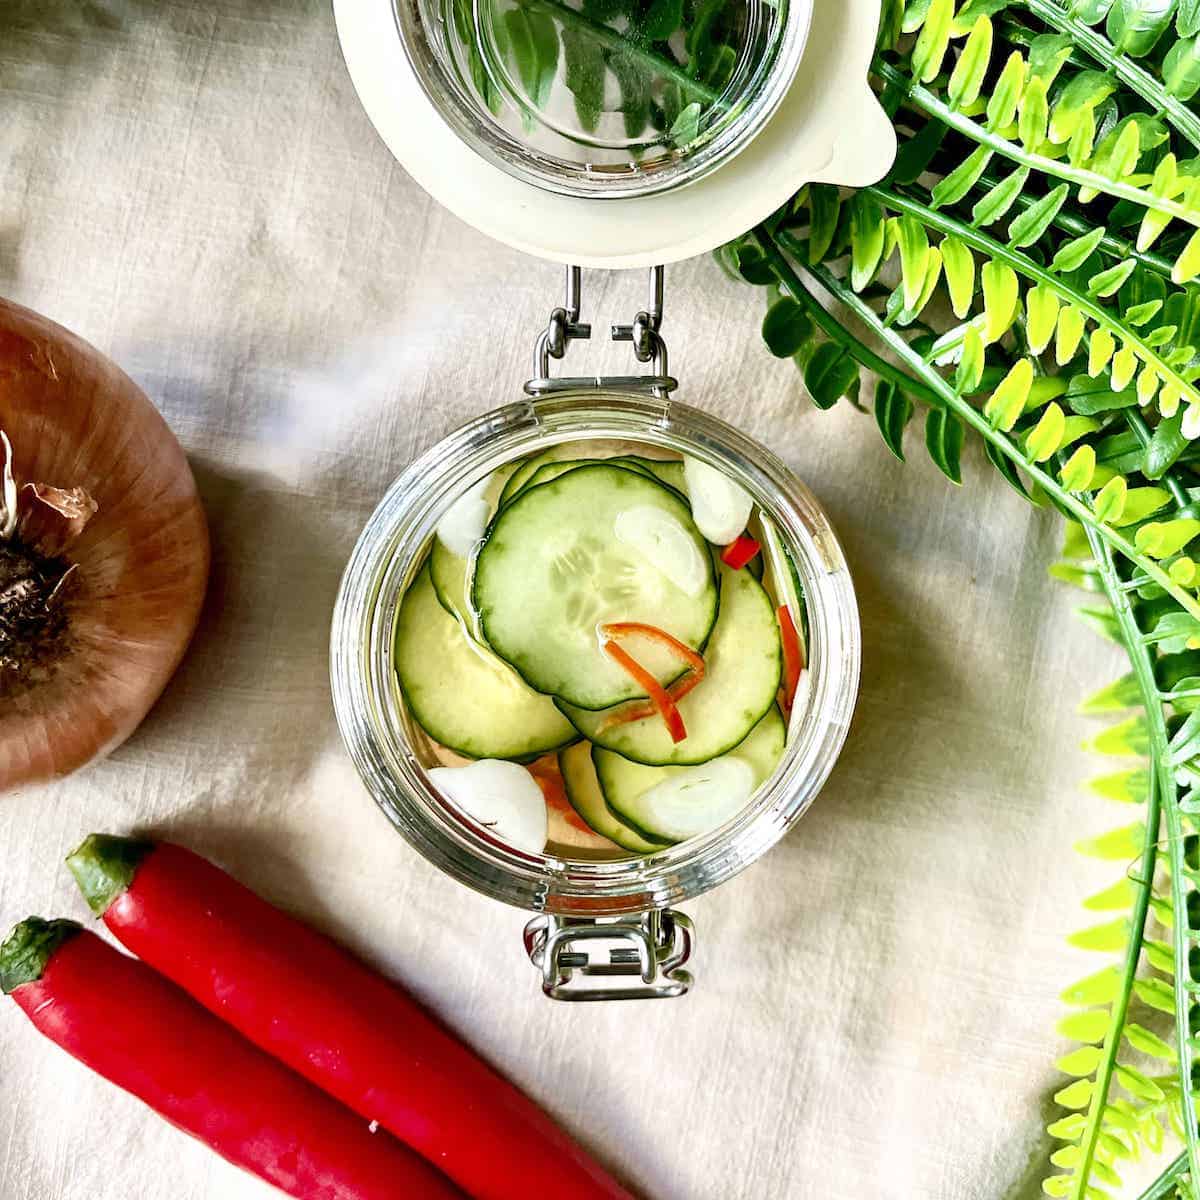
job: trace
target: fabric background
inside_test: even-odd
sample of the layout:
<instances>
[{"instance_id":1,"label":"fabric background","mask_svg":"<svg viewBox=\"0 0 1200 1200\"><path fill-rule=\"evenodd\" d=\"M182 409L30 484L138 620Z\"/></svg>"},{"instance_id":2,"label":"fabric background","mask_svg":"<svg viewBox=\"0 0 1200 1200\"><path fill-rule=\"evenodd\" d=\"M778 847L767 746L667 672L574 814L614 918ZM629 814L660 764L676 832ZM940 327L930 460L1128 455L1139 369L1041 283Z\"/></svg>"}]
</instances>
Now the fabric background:
<instances>
[{"instance_id":1,"label":"fabric background","mask_svg":"<svg viewBox=\"0 0 1200 1200\"><path fill-rule=\"evenodd\" d=\"M65 783L0 800L0 921L85 912L61 860L88 830L152 829L213 855L266 896L334 934L406 984L653 1200L1032 1198L1045 1160L1060 988L1101 963L1063 946L1063 934L1084 922L1076 901L1113 875L1070 854L1072 840L1122 821L1077 786L1096 766L1077 747L1089 731L1073 706L1119 666L1116 653L1067 616L1076 598L1045 577L1058 522L1017 499L971 447L961 494L927 463L914 428L909 466L887 455L870 420L843 403L826 415L812 409L790 363L770 360L757 338L761 299L701 259L669 270L666 330L683 397L738 424L779 451L823 499L844 541L860 594L865 640L862 696L851 738L829 786L792 836L743 876L687 907L699 925L698 987L678 1004L566 1007L544 1001L519 944L523 915L457 887L408 850L365 795L338 740L327 687L327 628L340 572L366 515L407 460L467 417L517 394L534 336L560 292L560 271L489 242L436 207L393 162L361 112L340 59L328 6L308 0L0 0L0 292L69 326L115 357L160 406L192 457L211 521L216 561L205 616L191 656L140 732L108 761ZM12 1004L0 1005L0 1196L5 1200L240 1200L273 1195L38 1038ZM629 315L643 295L641 275L585 276L586 309L599 324ZM624 365L621 350L576 348L599 368Z\"/></svg>"}]
</instances>

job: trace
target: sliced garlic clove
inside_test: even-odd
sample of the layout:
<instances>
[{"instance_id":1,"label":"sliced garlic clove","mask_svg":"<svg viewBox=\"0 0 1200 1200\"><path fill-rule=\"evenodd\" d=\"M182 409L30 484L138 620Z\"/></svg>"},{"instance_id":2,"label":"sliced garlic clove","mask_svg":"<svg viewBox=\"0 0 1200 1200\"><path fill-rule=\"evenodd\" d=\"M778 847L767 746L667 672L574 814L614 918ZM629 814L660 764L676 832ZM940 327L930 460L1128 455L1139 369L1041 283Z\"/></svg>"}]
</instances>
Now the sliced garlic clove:
<instances>
[{"instance_id":1,"label":"sliced garlic clove","mask_svg":"<svg viewBox=\"0 0 1200 1200\"><path fill-rule=\"evenodd\" d=\"M453 554L461 558L468 558L484 535L491 515L491 506L485 496L491 481L490 475L480 480L453 503L437 524L436 537Z\"/></svg>"},{"instance_id":2,"label":"sliced garlic clove","mask_svg":"<svg viewBox=\"0 0 1200 1200\"><path fill-rule=\"evenodd\" d=\"M428 772L431 781L440 792L496 837L517 849L534 854L543 852L547 839L548 823L546 804L542 791L528 770L515 763L494 759L483 759L463 767L435 767Z\"/></svg>"},{"instance_id":3,"label":"sliced garlic clove","mask_svg":"<svg viewBox=\"0 0 1200 1200\"><path fill-rule=\"evenodd\" d=\"M710 577L709 568L694 540L680 521L668 513L649 505L639 505L619 512L614 523L614 534L618 541L631 547L687 595L695 597L704 589Z\"/></svg>"},{"instance_id":4,"label":"sliced garlic clove","mask_svg":"<svg viewBox=\"0 0 1200 1200\"><path fill-rule=\"evenodd\" d=\"M746 491L722 472L697 459L685 455L684 462L685 480L695 522L700 531L709 542L723 546L732 542L745 530L753 505L752 499Z\"/></svg>"},{"instance_id":5,"label":"sliced garlic clove","mask_svg":"<svg viewBox=\"0 0 1200 1200\"><path fill-rule=\"evenodd\" d=\"M754 790L755 776L750 764L733 755L726 755L704 764L680 769L669 778L647 790L638 798L638 806L646 815L656 832L677 840L685 840L716 828L738 812L744 806Z\"/></svg>"}]
</instances>

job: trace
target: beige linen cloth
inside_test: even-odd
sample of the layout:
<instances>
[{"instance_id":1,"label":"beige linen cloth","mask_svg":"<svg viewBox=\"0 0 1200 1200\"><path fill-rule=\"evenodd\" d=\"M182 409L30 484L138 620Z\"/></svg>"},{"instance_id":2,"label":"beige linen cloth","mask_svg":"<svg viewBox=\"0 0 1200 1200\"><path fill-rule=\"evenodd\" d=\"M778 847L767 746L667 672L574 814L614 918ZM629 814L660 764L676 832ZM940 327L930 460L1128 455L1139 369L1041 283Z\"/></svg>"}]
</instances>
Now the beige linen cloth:
<instances>
[{"instance_id":1,"label":"beige linen cloth","mask_svg":"<svg viewBox=\"0 0 1200 1200\"><path fill-rule=\"evenodd\" d=\"M808 402L791 363L770 360L757 337L762 298L701 259L669 269L666 330L683 398L733 421L777 450L823 499L843 539L859 591L865 638L862 693L850 741L829 785L794 833L747 873L688 906L700 929L694 994L671 1004L568 1006L545 1001L519 943L524 916L441 877L396 835L365 793L338 740L327 685L328 625L339 576L368 512L414 454L470 416L519 394L535 333L560 295L560 271L488 241L441 210L394 163L363 115L342 65L327 4L302 0L0 0L0 293L47 313L112 354L157 402L191 455L212 526L216 562L204 621L186 664L138 734L109 760L58 786L0 799L0 925L33 914L86 916L61 859L90 830L154 829L216 858L264 895L335 935L413 990L650 1200L1019 1200L1036 1195L1045 1158L1061 987L1102 963L1062 942L1084 919L1077 901L1114 874L1071 854L1074 839L1132 818L1077 787L1103 764L1078 750L1090 730L1073 707L1119 668L1118 654L1068 616L1078 597L1046 578L1058 521L1023 504L970 447L961 491L928 464L914 425L906 467L884 450L872 421L843 402L824 415ZM0 1004L0 1199L13 1200L264 1200L272 1194L43 1041L8 1002ZM632 314L644 291L640 274L587 274L585 307L597 325ZM574 347L575 370L625 368L621 349Z\"/></svg>"}]
</instances>

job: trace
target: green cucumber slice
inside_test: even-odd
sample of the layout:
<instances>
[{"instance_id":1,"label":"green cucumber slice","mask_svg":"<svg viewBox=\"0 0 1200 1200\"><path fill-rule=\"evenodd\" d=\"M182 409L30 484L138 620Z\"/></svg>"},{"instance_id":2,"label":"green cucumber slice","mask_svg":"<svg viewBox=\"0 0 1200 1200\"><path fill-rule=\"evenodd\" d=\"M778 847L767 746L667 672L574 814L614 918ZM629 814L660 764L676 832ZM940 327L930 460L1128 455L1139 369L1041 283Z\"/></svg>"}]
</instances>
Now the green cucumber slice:
<instances>
[{"instance_id":1,"label":"green cucumber slice","mask_svg":"<svg viewBox=\"0 0 1200 1200\"><path fill-rule=\"evenodd\" d=\"M551 449L534 455L518 463L506 482L499 496L499 503L501 507L506 504L541 465L554 460L554 451Z\"/></svg>"},{"instance_id":2,"label":"green cucumber slice","mask_svg":"<svg viewBox=\"0 0 1200 1200\"><path fill-rule=\"evenodd\" d=\"M574 738L574 729L548 698L529 689L506 664L470 640L465 630L439 603L426 565L403 597L397 620L394 647L395 669L406 701L415 720L436 742L469 758L527 759L559 748Z\"/></svg>"},{"instance_id":3,"label":"green cucumber slice","mask_svg":"<svg viewBox=\"0 0 1200 1200\"><path fill-rule=\"evenodd\" d=\"M683 462L676 460L658 460L640 457L633 457L631 461L636 462L660 480L686 496L687 494Z\"/></svg>"},{"instance_id":4,"label":"green cucumber slice","mask_svg":"<svg viewBox=\"0 0 1200 1200\"><path fill-rule=\"evenodd\" d=\"M659 627L695 649L704 645L716 618L717 594L708 547L693 524L684 499L652 478L602 462L574 469L519 496L497 514L476 559L472 598L486 642L534 688L584 709L599 709L646 694L602 649L597 626L614 621L644 622ZM649 641L638 647L639 662L665 684L682 673L679 658L666 647Z\"/></svg>"},{"instance_id":5,"label":"green cucumber slice","mask_svg":"<svg viewBox=\"0 0 1200 1200\"><path fill-rule=\"evenodd\" d=\"M736 747L772 707L781 681L782 653L774 606L762 585L746 570L735 571L720 563L721 597L719 617L704 653L707 671L704 680L677 703L687 731L686 738L675 745L659 715L605 727L612 712L597 712L556 701L582 735L595 744L637 762L653 766L699 764L717 757Z\"/></svg>"},{"instance_id":6,"label":"green cucumber slice","mask_svg":"<svg viewBox=\"0 0 1200 1200\"><path fill-rule=\"evenodd\" d=\"M458 621L470 628L473 623L470 612L469 578L470 574L470 559L455 554L435 537L429 556L429 565L431 582L439 602L446 611Z\"/></svg>"},{"instance_id":7,"label":"green cucumber slice","mask_svg":"<svg viewBox=\"0 0 1200 1200\"><path fill-rule=\"evenodd\" d=\"M531 488L553 480L566 473L579 467L601 463L612 466L619 466L659 480L673 486L656 468L661 467L679 466L678 479L682 483L682 464L655 463L651 460L632 456L610 456L544 462L535 469L532 474L526 475L523 482L509 497L509 503ZM676 488L683 496L682 488Z\"/></svg>"},{"instance_id":8,"label":"green cucumber slice","mask_svg":"<svg viewBox=\"0 0 1200 1200\"><path fill-rule=\"evenodd\" d=\"M737 779L731 789L704 796L703 778L707 776L719 784L721 769L709 770L725 760L736 759L750 768L751 789L756 789L771 775L785 750L786 728L780 709L773 706L734 750L707 763L686 767L652 767L630 761L615 753L595 746L590 752L604 800L615 816L635 826L646 834L679 840L708 831L734 815L750 796L736 793ZM559 754L560 764L568 754L578 757L578 751L588 746L584 741ZM673 788L661 786L674 779Z\"/></svg>"},{"instance_id":9,"label":"green cucumber slice","mask_svg":"<svg viewBox=\"0 0 1200 1200\"><path fill-rule=\"evenodd\" d=\"M665 848L669 842L647 839L629 825L606 804L592 759L592 747L582 740L559 752L558 761L568 800L574 809L592 830L623 848L638 854L649 854Z\"/></svg>"}]
</instances>

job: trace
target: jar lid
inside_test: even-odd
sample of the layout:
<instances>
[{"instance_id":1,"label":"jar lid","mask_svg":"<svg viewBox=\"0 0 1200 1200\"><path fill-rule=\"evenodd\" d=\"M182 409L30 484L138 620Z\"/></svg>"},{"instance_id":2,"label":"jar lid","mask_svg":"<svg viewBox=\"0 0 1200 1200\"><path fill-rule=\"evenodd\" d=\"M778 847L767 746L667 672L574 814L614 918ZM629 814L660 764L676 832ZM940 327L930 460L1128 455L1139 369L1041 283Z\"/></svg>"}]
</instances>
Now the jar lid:
<instances>
[{"instance_id":1,"label":"jar lid","mask_svg":"<svg viewBox=\"0 0 1200 1200\"><path fill-rule=\"evenodd\" d=\"M470 148L514 177L565 195L612 199L666 191L702 177L743 148L776 109L795 74L810 24L811 0L393 0L397 30L410 65L428 99Z\"/></svg>"},{"instance_id":2,"label":"jar lid","mask_svg":"<svg viewBox=\"0 0 1200 1200\"><path fill-rule=\"evenodd\" d=\"M632 267L674 261L712 249L764 219L807 181L863 184L881 177L895 156L895 136L866 81L879 17L878 0L370 0L334 0L339 36L351 77L370 118L398 160L428 192L470 225L510 245L550 260L602 267Z\"/></svg>"}]
</instances>

